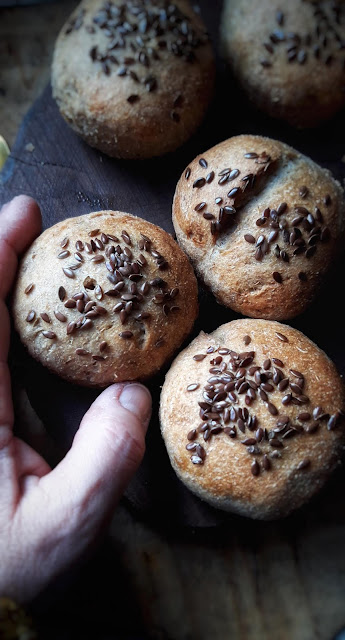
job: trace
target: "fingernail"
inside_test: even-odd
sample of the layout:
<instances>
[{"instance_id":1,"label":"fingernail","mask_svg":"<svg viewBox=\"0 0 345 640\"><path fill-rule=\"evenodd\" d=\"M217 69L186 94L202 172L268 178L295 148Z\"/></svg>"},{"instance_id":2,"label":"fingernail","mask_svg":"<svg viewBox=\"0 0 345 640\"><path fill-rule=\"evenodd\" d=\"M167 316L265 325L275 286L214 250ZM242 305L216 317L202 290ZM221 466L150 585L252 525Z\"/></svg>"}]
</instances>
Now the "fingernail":
<instances>
[{"instance_id":1,"label":"fingernail","mask_svg":"<svg viewBox=\"0 0 345 640\"><path fill-rule=\"evenodd\" d=\"M119 401L122 406L139 418L145 428L147 427L151 416L151 395L146 387L137 383L133 383L131 384L127 384L123 389L119 397Z\"/></svg>"}]
</instances>

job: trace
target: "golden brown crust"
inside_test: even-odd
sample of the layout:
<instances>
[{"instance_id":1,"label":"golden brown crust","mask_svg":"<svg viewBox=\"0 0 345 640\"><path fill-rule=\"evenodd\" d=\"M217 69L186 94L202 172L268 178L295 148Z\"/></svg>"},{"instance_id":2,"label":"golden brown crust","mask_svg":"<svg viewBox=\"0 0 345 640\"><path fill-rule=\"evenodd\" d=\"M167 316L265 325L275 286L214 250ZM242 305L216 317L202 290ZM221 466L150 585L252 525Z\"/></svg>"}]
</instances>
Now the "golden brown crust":
<instances>
[{"instance_id":1,"label":"golden brown crust","mask_svg":"<svg viewBox=\"0 0 345 640\"><path fill-rule=\"evenodd\" d=\"M161 395L160 410L161 428L172 466L181 480L198 496L216 507L259 519L271 519L283 517L303 504L321 488L332 471L339 463L345 447L344 414L345 400L343 383L330 359L312 342L300 332L288 326L273 321L242 319L223 325L210 335L202 333L176 358L167 374ZM273 429L277 429L273 439Z\"/></svg>"},{"instance_id":2,"label":"golden brown crust","mask_svg":"<svg viewBox=\"0 0 345 640\"><path fill-rule=\"evenodd\" d=\"M174 4L165 0L141 1L124 3L119 0L108 3L103 0L83 0L61 31L56 44L52 68L53 93L63 117L86 142L111 156L126 158L146 158L164 154L178 148L195 132L203 119L213 94L214 76L214 57L201 20L194 12L186 0L177 0ZM131 31L124 29L123 24L131 25ZM167 12L167 19L163 19L163 11ZM136 6L140 9L139 15L135 10Z\"/></svg>"},{"instance_id":3,"label":"golden brown crust","mask_svg":"<svg viewBox=\"0 0 345 640\"><path fill-rule=\"evenodd\" d=\"M179 244L190 258L198 275L221 303L247 316L279 320L291 318L305 310L314 298L340 248L344 230L344 200L342 187L332 177L329 171L321 168L313 161L287 145L272 139L249 135L241 135L222 142L194 159L183 173L177 185L173 205L173 222Z\"/></svg>"},{"instance_id":4,"label":"golden brown crust","mask_svg":"<svg viewBox=\"0 0 345 640\"><path fill-rule=\"evenodd\" d=\"M144 379L156 373L170 358L190 332L198 312L196 280L190 263L169 234L160 228L140 218L122 212L103 211L65 220L46 230L31 246L23 258L19 270L13 301L13 312L16 329L30 354L61 377L82 385L103 387L118 381Z\"/></svg>"},{"instance_id":5,"label":"golden brown crust","mask_svg":"<svg viewBox=\"0 0 345 640\"><path fill-rule=\"evenodd\" d=\"M343 3L330 1L312 2L293 0L283 4L277 0L252 0L249 9L247 0L225 0L220 25L220 33L222 54L253 103L271 116L286 120L296 127L313 127L334 115L345 103L345 92L344 54L341 44L345 38L345 12Z\"/></svg>"}]
</instances>

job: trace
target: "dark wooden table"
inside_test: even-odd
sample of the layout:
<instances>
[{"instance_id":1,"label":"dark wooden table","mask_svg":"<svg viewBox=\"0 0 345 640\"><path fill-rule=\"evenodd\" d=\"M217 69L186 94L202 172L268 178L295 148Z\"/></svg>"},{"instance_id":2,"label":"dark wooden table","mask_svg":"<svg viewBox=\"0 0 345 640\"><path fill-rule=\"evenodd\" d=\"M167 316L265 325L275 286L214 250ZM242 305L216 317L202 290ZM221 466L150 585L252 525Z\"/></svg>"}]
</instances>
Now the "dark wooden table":
<instances>
[{"instance_id":1,"label":"dark wooden table","mask_svg":"<svg viewBox=\"0 0 345 640\"><path fill-rule=\"evenodd\" d=\"M98 638L202 640L330 640L345 623L345 513L343 491L344 469L335 475L318 498L287 520L273 523L256 523L243 518L214 514L188 498L181 486L172 479L169 471L155 463L155 447L159 447L157 422L153 420L148 438L148 459L113 518L110 531L97 553L32 607L36 622L48 640ZM236 91L230 103L222 98L229 93L220 64L217 94L207 119L197 136L165 163L169 171L162 170L162 160L145 163L119 163L91 150L72 134L59 117L48 87L52 45L60 26L76 3L64 0L50 5L0 10L0 132L12 146L12 153L0 177L0 203L23 190L38 199L42 207L45 227L67 215L75 215L110 206L150 218L153 212L155 222L172 232L170 213L172 191L181 171L194 155L228 136L245 132L264 133L287 141L330 168L341 181L344 174L345 137L342 133L342 115L315 133L295 132L254 112ZM14 343L12 356L18 428L55 462L73 435L81 413L92 397L59 382L36 368L37 376L44 376L55 420L47 403L37 402L37 384L29 384L30 366ZM343 283L336 281L310 311L294 323L327 350L344 374L345 352L332 340L337 330L343 333L341 313L330 318L325 311L327 298L333 301ZM220 307L214 317L209 311L214 302L201 290L201 313L194 334L201 328L211 330L236 315ZM200 3L216 43L216 19L219 3ZM152 467L154 481L159 473L164 492L152 493ZM65 408L74 406L73 420L66 418ZM156 403L160 400L155 381L151 383ZM33 103L33 107L17 133L25 111ZM56 422L65 422L57 435ZM61 413L56 406L63 397ZM50 435L44 434L43 421Z\"/></svg>"}]
</instances>

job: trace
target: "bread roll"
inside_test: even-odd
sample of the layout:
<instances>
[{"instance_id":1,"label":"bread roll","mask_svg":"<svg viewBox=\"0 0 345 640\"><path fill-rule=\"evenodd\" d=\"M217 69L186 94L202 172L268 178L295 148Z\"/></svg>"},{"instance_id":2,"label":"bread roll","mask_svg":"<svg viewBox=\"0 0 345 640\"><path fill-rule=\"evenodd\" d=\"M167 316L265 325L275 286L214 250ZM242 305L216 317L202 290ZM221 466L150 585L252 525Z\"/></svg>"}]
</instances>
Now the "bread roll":
<instances>
[{"instance_id":1,"label":"bread roll","mask_svg":"<svg viewBox=\"0 0 345 640\"><path fill-rule=\"evenodd\" d=\"M53 93L62 115L71 126L87 143L109 155L121 158L149 158L173 151L185 142L201 124L213 94L214 76L214 57L206 30L199 16L195 14L187 0L168 1L164 0L131 0L125 3L121 0L83 0L62 29L56 43L52 67L52 81Z\"/></svg>"},{"instance_id":2,"label":"bread roll","mask_svg":"<svg viewBox=\"0 0 345 640\"><path fill-rule=\"evenodd\" d=\"M225 0L220 25L221 53L244 90L255 105L273 117L285 120L297 127L312 127L331 117L345 105L345 65L344 45L345 39L345 12L344 3L340 1L328 1L318 2L295 0L283 3L277 0L254 0L249 4L244 0Z\"/></svg>"},{"instance_id":3,"label":"bread roll","mask_svg":"<svg viewBox=\"0 0 345 640\"><path fill-rule=\"evenodd\" d=\"M162 229L144 220L122 212L102 211L65 220L44 231L29 248L20 265L13 300L13 313L15 326L29 353L56 374L80 385L104 387L114 382L147 378L160 370L181 344L191 330L198 311L196 278L186 257L169 234Z\"/></svg>"},{"instance_id":4,"label":"bread roll","mask_svg":"<svg viewBox=\"0 0 345 640\"><path fill-rule=\"evenodd\" d=\"M291 318L303 312L315 297L342 245L344 234L344 200L342 187L332 177L330 172L286 144L268 138L250 135L241 135L222 142L194 159L183 173L177 185L173 205L173 222L179 244L191 260L197 273L219 302L246 316L279 320Z\"/></svg>"},{"instance_id":5,"label":"bread roll","mask_svg":"<svg viewBox=\"0 0 345 640\"><path fill-rule=\"evenodd\" d=\"M191 491L214 507L258 519L274 519L285 516L306 502L322 487L332 471L338 466L344 453L345 439L344 406L344 385L334 366L325 353L299 331L274 321L243 319L224 324L210 335L202 333L176 358L167 374L161 393L160 411L161 429L172 466L180 479Z\"/></svg>"}]
</instances>

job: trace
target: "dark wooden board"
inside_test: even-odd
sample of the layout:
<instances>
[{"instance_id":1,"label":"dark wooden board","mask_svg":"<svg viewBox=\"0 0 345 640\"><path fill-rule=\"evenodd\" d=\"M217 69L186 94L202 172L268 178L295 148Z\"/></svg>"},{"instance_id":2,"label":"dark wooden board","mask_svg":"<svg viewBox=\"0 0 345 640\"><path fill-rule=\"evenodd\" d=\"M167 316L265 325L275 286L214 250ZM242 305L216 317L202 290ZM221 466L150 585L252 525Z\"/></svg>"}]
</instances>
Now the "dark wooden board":
<instances>
[{"instance_id":1,"label":"dark wooden board","mask_svg":"<svg viewBox=\"0 0 345 640\"><path fill-rule=\"evenodd\" d=\"M42 209L44 229L69 216L81 215L91 211L110 208L129 212L151 221L173 234L171 206L176 183L187 164L199 153L228 137L241 133L253 133L266 135L283 140L310 156L323 166L331 169L336 178L343 181L345 166L341 160L345 150L345 134L342 114L316 131L296 131L257 112L241 93L218 57L216 95L207 117L197 134L180 150L163 158L137 162L111 159L90 148L71 131L60 116L48 86L26 116L1 177L0 204L17 194L25 193L37 199ZM154 412L147 439L147 452L143 463L126 493L126 499L137 514L158 526L176 531L178 526L225 529L235 524L248 535L251 527L264 533L270 525L249 523L245 520L213 510L190 494L177 479L171 469L160 435L157 416L160 388L164 380L164 371L148 384L154 398ZM21 377L27 388L31 402L51 433L64 448L69 447L82 416L96 396L96 392L73 386L57 378L28 358L14 335L12 351L12 365L14 374ZM343 261L337 264L327 286L309 311L290 323L305 333L331 356L341 373L345 373L345 347L342 341L343 323L341 308L341 289L344 267ZM344 472L340 471L317 498L307 507L287 520L294 531L301 527L306 515L318 526L324 518L343 523L344 513L342 489ZM207 332L239 316L217 304L212 297L200 287L200 314L189 341L202 329ZM216 47L220 2L201 3L202 12ZM31 152L27 147L29 142L34 147Z\"/></svg>"}]
</instances>

